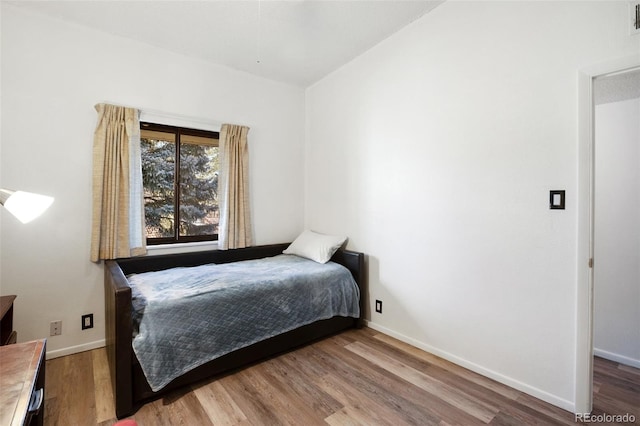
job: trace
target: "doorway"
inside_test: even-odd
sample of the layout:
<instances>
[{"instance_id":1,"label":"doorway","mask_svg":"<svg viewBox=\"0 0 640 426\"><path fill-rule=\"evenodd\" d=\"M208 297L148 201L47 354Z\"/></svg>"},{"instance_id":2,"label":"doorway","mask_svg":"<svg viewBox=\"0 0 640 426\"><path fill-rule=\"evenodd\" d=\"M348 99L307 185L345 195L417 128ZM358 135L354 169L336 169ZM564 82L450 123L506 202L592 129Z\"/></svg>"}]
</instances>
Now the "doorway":
<instances>
[{"instance_id":1,"label":"doorway","mask_svg":"<svg viewBox=\"0 0 640 426\"><path fill-rule=\"evenodd\" d=\"M593 82L594 120L594 187L593 191L594 225L593 231L594 257L593 279L594 293L593 332L594 354L599 357L640 369L640 257L640 227L638 223L640 216L640 68L596 77Z\"/></svg>"},{"instance_id":2,"label":"doorway","mask_svg":"<svg viewBox=\"0 0 640 426\"><path fill-rule=\"evenodd\" d=\"M578 224L577 241L576 276L576 357L574 381L575 385L575 413L590 413L592 409L593 387L594 309L594 208L595 166L594 97L594 80L599 77L609 76L633 70L640 69L640 54L621 58L578 70L578 158L577 219Z\"/></svg>"}]
</instances>

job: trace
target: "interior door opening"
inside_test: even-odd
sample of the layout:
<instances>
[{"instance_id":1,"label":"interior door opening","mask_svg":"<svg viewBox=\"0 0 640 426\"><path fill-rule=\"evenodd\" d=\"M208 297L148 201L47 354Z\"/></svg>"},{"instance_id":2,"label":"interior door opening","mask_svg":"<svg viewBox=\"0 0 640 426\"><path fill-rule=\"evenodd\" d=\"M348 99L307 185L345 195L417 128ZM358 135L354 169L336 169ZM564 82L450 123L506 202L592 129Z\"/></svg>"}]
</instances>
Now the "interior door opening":
<instances>
[{"instance_id":1,"label":"interior door opening","mask_svg":"<svg viewBox=\"0 0 640 426\"><path fill-rule=\"evenodd\" d=\"M578 70L578 148L577 231L576 284L576 351L574 385L574 413L579 414L591 413L593 408L594 314L594 268L598 268L598 258L594 259L594 233L595 168L594 83L595 79L640 69L640 54L614 59Z\"/></svg>"},{"instance_id":2,"label":"interior door opening","mask_svg":"<svg viewBox=\"0 0 640 426\"><path fill-rule=\"evenodd\" d=\"M633 367L640 368L640 303L640 227L637 222L640 215L640 68L594 78L594 108L594 234L593 238L595 263L594 272L594 355Z\"/></svg>"},{"instance_id":3,"label":"interior door opening","mask_svg":"<svg viewBox=\"0 0 640 426\"><path fill-rule=\"evenodd\" d=\"M591 196L592 220L591 250L593 255L592 270L593 301L592 308L592 343L594 356L591 377L593 382L593 371L608 365L616 365L632 368L640 368L640 311L640 226L637 221L640 216L640 67L593 77L592 103L593 117L592 192ZM601 386L592 388L593 408L596 412L602 409L600 401L608 397L599 393Z\"/></svg>"}]
</instances>

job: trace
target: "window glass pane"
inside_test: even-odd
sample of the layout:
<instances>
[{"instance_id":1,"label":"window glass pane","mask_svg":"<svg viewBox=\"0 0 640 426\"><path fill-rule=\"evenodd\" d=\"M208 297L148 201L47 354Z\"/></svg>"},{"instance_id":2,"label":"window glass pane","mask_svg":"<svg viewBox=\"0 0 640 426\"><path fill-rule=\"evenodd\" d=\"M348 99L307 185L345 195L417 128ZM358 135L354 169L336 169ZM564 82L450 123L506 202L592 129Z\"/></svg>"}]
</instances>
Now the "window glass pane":
<instances>
[{"instance_id":1,"label":"window glass pane","mask_svg":"<svg viewBox=\"0 0 640 426\"><path fill-rule=\"evenodd\" d=\"M162 238L174 236L174 206L175 144L175 136L170 133L141 130L141 149L144 191L146 227L147 238Z\"/></svg>"},{"instance_id":2,"label":"window glass pane","mask_svg":"<svg viewBox=\"0 0 640 426\"><path fill-rule=\"evenodd\" d=\"M180 149L180 221L179 232L180 236L193 236L218 235L219 212L218 207L218 153L217 140L208 138L197 137L182 135Z\"/></svg>"}]
</instances>

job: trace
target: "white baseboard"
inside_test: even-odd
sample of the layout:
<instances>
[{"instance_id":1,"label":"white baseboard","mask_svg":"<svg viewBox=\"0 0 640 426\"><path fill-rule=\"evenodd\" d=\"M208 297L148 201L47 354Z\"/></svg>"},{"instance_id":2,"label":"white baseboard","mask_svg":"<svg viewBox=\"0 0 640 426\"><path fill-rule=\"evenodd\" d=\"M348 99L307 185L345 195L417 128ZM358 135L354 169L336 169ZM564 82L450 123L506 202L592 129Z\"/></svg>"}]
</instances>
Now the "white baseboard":
<instances>
[{"instance_id":1,"label":"white baseboard","mask_svg":"<svg viewBox=\"0 0 640 426\"><path fill-rule=\"evenodd\" d=\"M47 351L46 356L47 360L55 358L82 352L99 348L106 346L105 338L97 341L91 342L85 344L73 346L56 350Z\"/></svg>"},{"instance_id":2,"label":"white baseboard","mask_svg":"<svg viewBox=\"0 0 640 426\"><path fill-rule=\"evenodd\" d=\"M628 357L618 354L603 350L602 349L594 348L594 355L599 357L626 365L631 367L640 368L640 360Z\"/></svg>"},{"instance_id":3,"label":"white baseboard","mask_svg":"<svg viewBox=\"0 0 640 426\"><path fill-rule=\"evenodd\" d=\"M509 377L496 372L457 356L396 332L373 322L365 320L367 326L397 339L418 348L458 365L489 378L542 400L572 413L575 413L575 403L559 397Z\"/></svg>"}]
</instances>

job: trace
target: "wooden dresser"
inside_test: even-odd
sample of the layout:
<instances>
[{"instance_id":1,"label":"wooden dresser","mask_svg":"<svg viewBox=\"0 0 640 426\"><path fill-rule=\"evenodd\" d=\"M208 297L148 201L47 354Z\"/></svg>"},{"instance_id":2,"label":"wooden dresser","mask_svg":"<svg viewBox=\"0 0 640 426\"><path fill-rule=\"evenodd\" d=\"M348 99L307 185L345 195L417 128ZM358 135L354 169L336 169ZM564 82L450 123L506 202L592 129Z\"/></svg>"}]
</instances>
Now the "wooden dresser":
<instances>
[{"instance_id":1,"label":"wooden dresser","mask_svg":"<svg viewBox=\"0 0 640 426\"><path fill-rule=\"evenodd\" d=\"M0 425L7 426L35 425L39 426L43 425L44 409L45 365L46 339L9 345L0 347Z\"/></svg>"}]
</instances>

